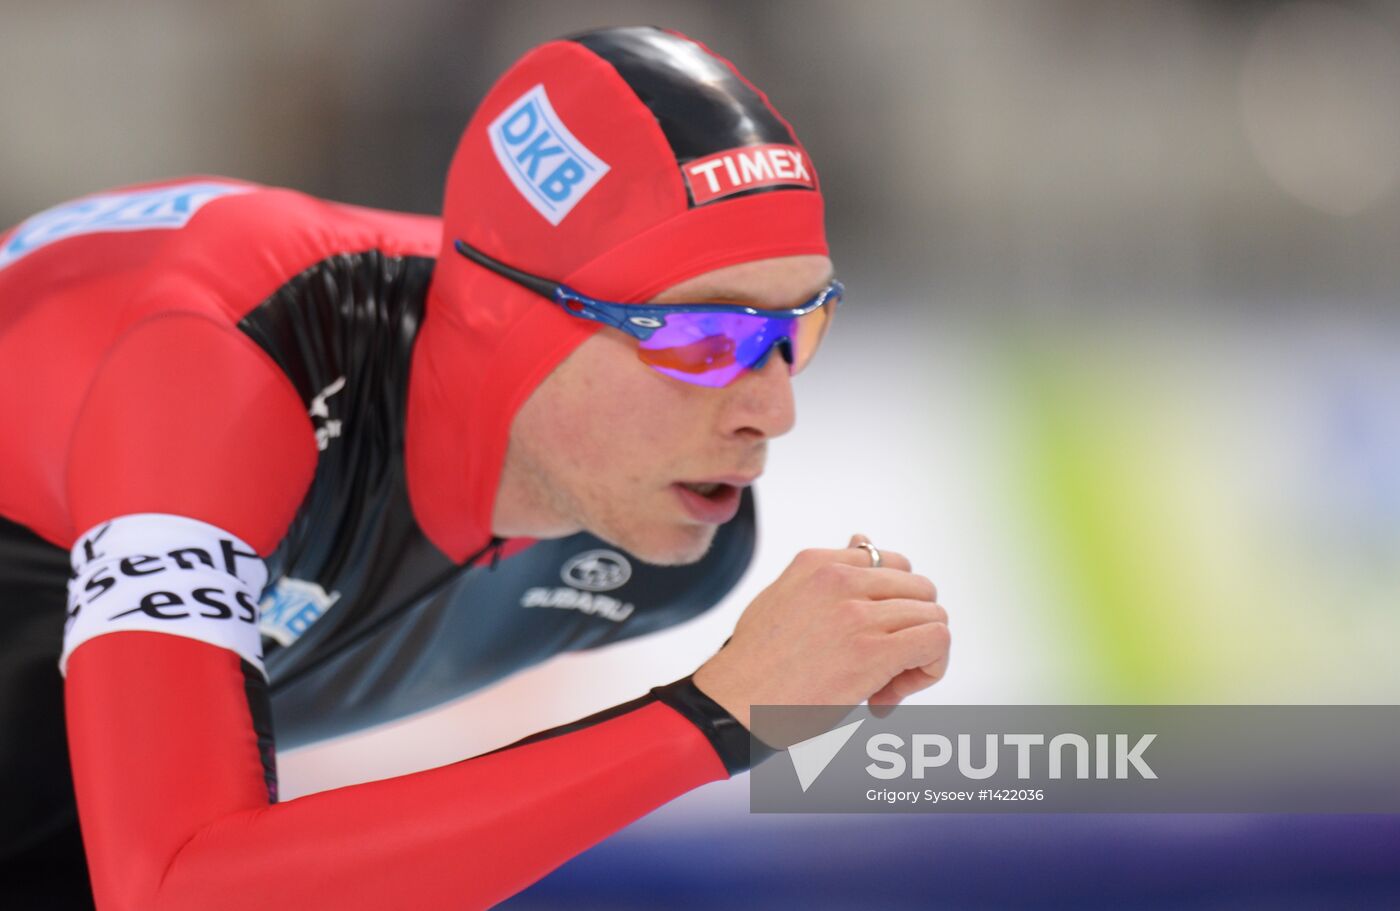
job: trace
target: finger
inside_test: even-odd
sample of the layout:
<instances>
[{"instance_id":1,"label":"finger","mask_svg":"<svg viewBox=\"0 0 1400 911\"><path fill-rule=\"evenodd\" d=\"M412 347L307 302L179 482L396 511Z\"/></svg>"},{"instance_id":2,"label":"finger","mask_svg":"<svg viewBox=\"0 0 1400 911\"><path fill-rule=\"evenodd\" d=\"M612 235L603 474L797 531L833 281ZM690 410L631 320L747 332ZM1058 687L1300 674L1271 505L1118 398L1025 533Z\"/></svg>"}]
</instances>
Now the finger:
<instances>
[{"instance_id":1,"label":"finger","mask_svg":"<svg viewBox=\"0 0 1400 911\"><path fill-rule=\"evenodd\" d=\"M904 671L897 675L868 700L869 706L896 706L904 699L933 685L938 680L917 668Z\"/></svg>"},{"instance_id":2,"label":"finger","mask_svg":"<svg viewBox=\"0 0 1400 911\"><path fill-rule=\"evenodd\" d=\"M807 552L827 561L868 568L872 568L872 556L866 549L853 546L838 550L812 549ZM876 546L882 558L882 568L908 572L912 569L909 559L902 554Z\"/></svg>"},{"instance_id":3,"label":"finger","mask_svg":"<svg viewBox=\"0 0 1400 911\"><path fill-rule=\"evenodd\" d=\"M946 651L943 656L937 659L933 662L920 668L923 673L930 677L936 682L946 676L949 659L949 655Z\"/></svg>"},{"instance_id":4,"label":"finger","mask_svg":"<svg viewBox=\"0 0 1400 911\"><path fill-rule=\"evenodd\" d=\"M869 602L871 613L880 630L892 633L913 626L929 623L948 624L948 614L941 605L917 599L898 598Z\"/></svg>"},{"instance_id":5,"label":"finger","mask_svg":"<svg viewBox=\"0 0 1400 911\"><path fill-rule=\"evenodd\" d=\"M947 659L951 640L951 635L947 624L935 622L910 626L890 634L887 638L890 649L889 657L893 667L891 678L903 670L919 668L936 680L941 678L946 670Z\"/></svg>"},{"instance_id":6,"label":"finger","mask_svg":"<svg viewBox=\"0 0 1400 911\"><path fill-rule=\"evenodd\" d=\"M872 600L905 598L935 603L939 594L934 583L927 577L907 571L882 567L851 574L850 589L862 597Z\"/></svg>"},{"instance_id":7,"label":"finger","mask_svg":"<svg viewBox=\"0 0 1400 911\"><path fill-rule=\"evenodd\" d=\"M860 546L862 543L869 544L880 553L882 567L898 569L908 571L912 568L909 560L901 554L892 551L888 551L875 545L868 536L858 533L852 536L847 548L856 551L858 555L862 555L869 561L867 565L873 564L874 556L869 550Z\"/></svg>"}]
</instances>

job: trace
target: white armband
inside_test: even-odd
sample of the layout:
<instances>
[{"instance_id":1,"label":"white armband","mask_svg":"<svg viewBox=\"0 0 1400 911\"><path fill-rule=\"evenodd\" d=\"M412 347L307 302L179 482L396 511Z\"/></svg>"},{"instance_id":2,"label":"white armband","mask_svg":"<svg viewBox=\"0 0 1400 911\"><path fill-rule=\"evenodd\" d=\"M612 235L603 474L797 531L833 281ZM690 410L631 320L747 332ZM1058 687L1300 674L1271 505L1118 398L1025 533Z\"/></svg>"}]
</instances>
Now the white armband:
<instances>
[{"instance_id":1,"label":"white armband","mask_svg":"<svg viewBox=\"0 0 1400 911\"><path fill-rule=\"evenodd\" d=\"M160 632L191 638L231 650L264 673L258 627L258 598L267 580L267 569L257 552L235 536L204 522L176 515L148 513L123 516L95 527L75 541L71 557L73 575L68 584L68 607L60 669L65 674L68 657L86 641L108 633L128 631Z\"/></svg>"}]
</instances>

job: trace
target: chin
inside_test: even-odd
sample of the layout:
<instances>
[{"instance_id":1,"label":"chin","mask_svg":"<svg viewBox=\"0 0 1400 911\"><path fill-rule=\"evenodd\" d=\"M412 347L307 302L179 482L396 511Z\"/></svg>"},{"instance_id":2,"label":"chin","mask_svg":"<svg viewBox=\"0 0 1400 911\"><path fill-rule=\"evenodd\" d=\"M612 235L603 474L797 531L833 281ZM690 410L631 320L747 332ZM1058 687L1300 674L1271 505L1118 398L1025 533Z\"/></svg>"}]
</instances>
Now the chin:
<instances>
[{"instance_id":1,"label":"chin","mask_svg":"<svg viewBox=\"0 0 1400 911\"><path fill-rule=\"evenodd\" d=\"M642 562L660 566L676 566L692 564L701 560L708 551L718 530L718 526L685 524L656 529L638 529L624 537L629 540L614 542Z\"/></svg>"}]
</instances>

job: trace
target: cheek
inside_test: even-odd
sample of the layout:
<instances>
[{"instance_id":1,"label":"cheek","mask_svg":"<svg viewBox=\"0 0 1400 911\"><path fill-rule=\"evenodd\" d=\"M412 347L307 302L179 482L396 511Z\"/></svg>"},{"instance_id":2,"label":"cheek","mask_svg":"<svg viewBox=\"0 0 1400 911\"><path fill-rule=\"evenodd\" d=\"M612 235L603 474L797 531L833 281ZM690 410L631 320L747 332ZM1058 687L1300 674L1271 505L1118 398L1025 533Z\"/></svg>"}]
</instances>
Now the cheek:
<instances>
[{"instance_id":1,"label":"cheek","mask_svg":"<svg viewBox=\"0 0 1400 911\"><path fill-rule=\"evenodd\" d=\"M596 415L589 432L597 443L596 450L608 452L611 463L628 482L667 471L682 455L696 435L694 409L665 387L665 378L657 376L663 383L655 383L648 377L629 383L625 388L612 390L614 395L606 408Z\"/></svg>"},{"instance_id":2,"label":"cheek","mask_svg":"<svg viewBox=\"0 0 1400 911\"><path fill-rule=\"evenodd\" d=\"M610 339L593 339L568 366L561 395L551 410L555 424L552 435L567 456L574 473L585 474L620 496L631 485L667 477L686 465L686 454L697 450L714 419L704 389L689 386L661 375L641 363L628 345L615 343Z\"/></svg>"}]
</instances>

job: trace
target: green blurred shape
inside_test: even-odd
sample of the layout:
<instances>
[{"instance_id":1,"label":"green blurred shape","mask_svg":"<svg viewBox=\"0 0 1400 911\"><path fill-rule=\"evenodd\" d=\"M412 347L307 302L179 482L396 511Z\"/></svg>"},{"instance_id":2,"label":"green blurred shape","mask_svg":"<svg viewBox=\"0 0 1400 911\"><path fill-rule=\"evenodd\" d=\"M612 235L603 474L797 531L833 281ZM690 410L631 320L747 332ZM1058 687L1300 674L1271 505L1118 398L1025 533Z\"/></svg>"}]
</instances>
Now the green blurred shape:
<instances>
[{"instance_id":1,"label":"green blurred shape","mask_svg":"<svg viewBox=\"0 0 1400 911\"><path fill-rule=\"evenodd\" d=\"M1171 702L1194 698L1203 683L1201 665L1209 650L1196 640L1182 616L1189 559L1176 532L1182 518L1176 508L1184 495L1200 496L1173 483L1182 473L1156 441L1173 421L1168 405L1149 394L1131 361L1109 358L1109 364L1076 351L1041 344L1019 346L1009 361L1014 413L1022 443L1018 457L1032 532L1063 594L1054 623L1064 636L1071 688L1078 688L1084 701Z\"/></svg>"},{"instance_id":2,"label":"green blurred shape","mask_svg":"<svg viewBox=\"0 0 1400 911\"><path fill-rule=\"evenodd\" d=\"M1288 370L1288 362L1251 349L1251 340L1226 336L1212 348L1203 329L1095 326L1089 331L1021 337L1003 347L1010 436L1011 507L1020 520L1029 573L1038 598L1027 619L1043 631L1047 689L1081 702L1192 703L1394 702L1400 684L1393 646L1400 634L1396 572L1366 559L1377 533L1347 512L1352 480L1317 468L1321 406L1279 397L1270 372Z\"/></svg>"}]
</instances>

